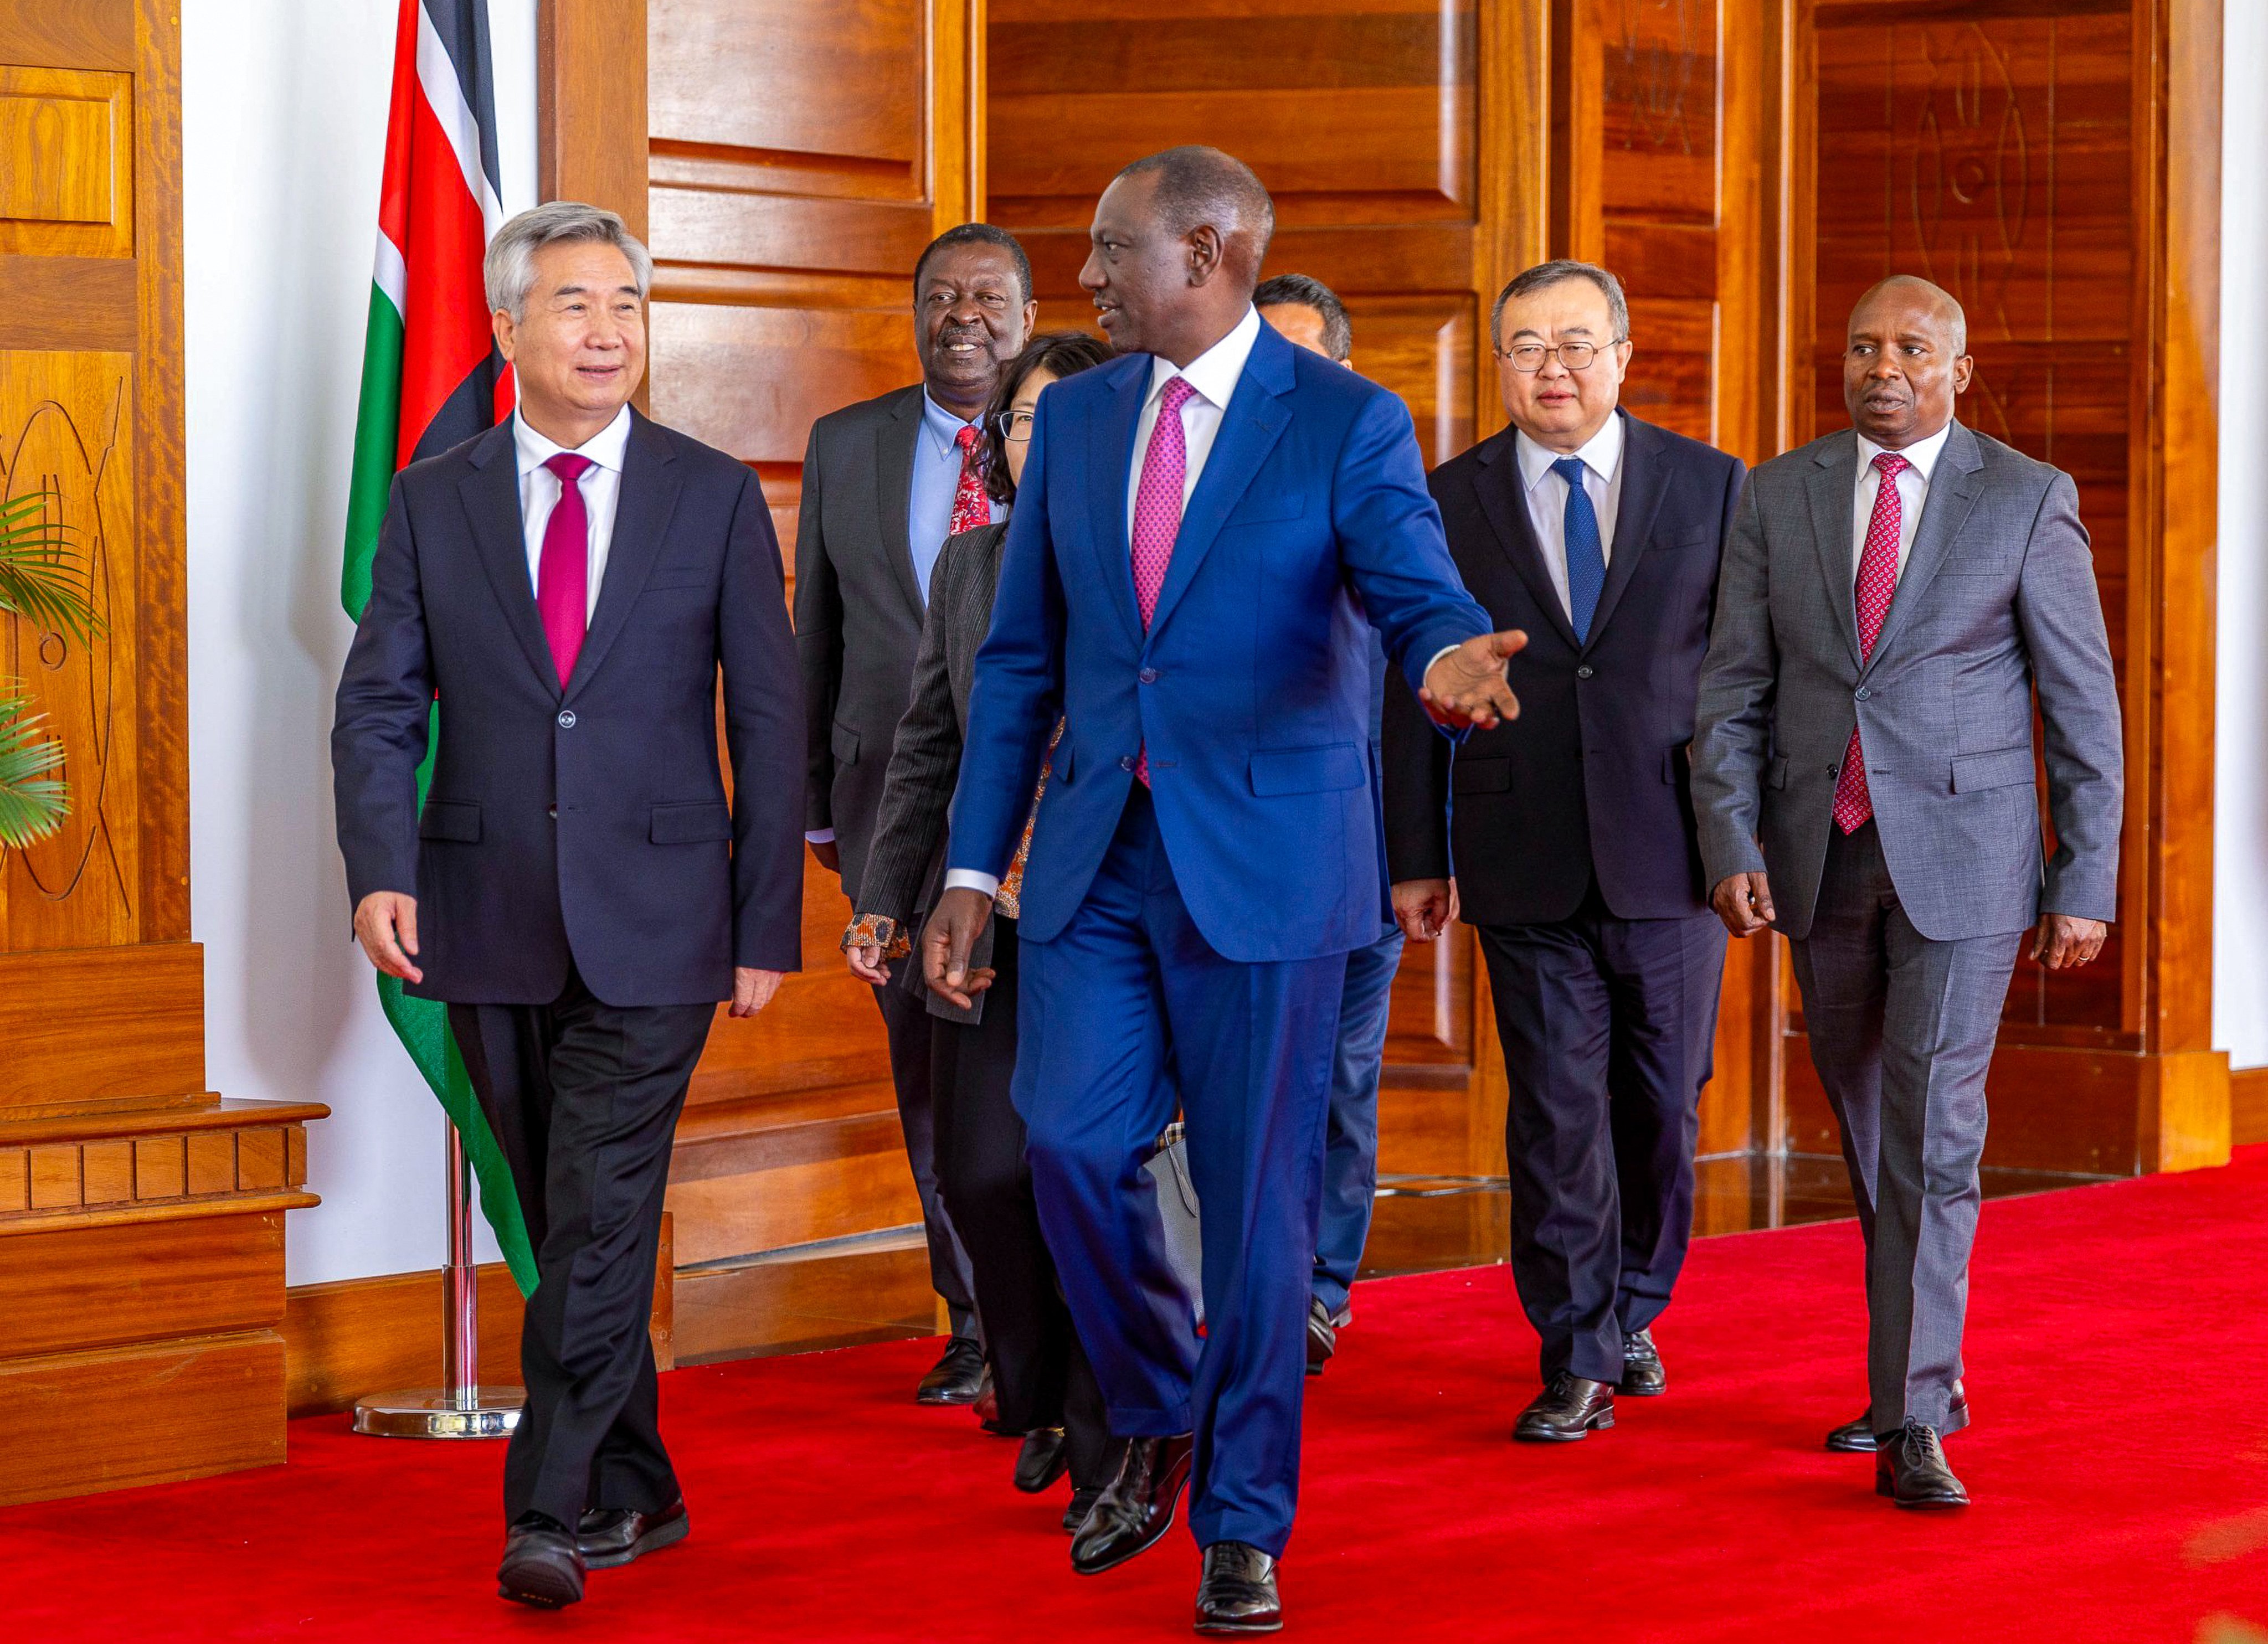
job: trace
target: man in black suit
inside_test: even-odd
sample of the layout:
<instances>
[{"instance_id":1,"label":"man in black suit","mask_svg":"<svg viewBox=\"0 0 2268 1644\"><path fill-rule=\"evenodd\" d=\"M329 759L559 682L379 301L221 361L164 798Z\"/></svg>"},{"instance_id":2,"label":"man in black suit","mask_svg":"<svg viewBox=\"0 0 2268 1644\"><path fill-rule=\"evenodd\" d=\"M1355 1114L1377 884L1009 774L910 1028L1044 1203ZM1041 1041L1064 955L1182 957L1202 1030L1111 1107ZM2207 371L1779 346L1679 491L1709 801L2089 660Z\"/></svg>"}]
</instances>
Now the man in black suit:
<instances>
[{"instance_id":1,"label":"man in black suit","mask_svg":"<svg viewBox=\"0 0 2268 1644\"><path fill-rule=\"evenodd\" d=\"M980 422L1005 364L1021 350L1036 317L1029 262L1012 236L987 224L965 224L946 231L924 250L915 267L915 339L924 380L831 414L814 424L804 464L796 558L795 624L807 714L806 837L817 861L839 875L843 893L857 907L897 725L910 701L932 569L947 537L1004 517L984 492ZM917 1389L924 1404L974 1404L988 1384L967 1255L953 1229L938 1185L931 1077L932 1021L920 999L901 987L877 987L908 1156L922 1207L933 1286L947 1305L953 1332L943 1355Z\"/></svg>"},{"instance_id":2,"label":"man in black suit","mask_svg":"<svg viewBox=\"0 0 2268 1644\"><path fill-rule=\"evenodd\" d=\"M780 557L762 489L742 463L638 415L628 404L643 372L650 256L611 212L563 201L515 217L490 243L484 273L497 341L517 376L520 407L512 420L398 476L373 564L372 592L339 685L333 743L337 825L359 937L373 962L417 996L442 1001L486 1118L510 1162L540 1272L521 1332L527 1404L506 1457L501 1596L546 1608L579 1600L586 1566L615 1566L683 1538L688 1521L658 1427L658 1382L647 1328L674 1123L719 1000L752 1016L799 963L801 721ZM437 694L447 724L421 815L416 788ZM728 805L716 754L719 667L734 798Z\"/></svg>"},{"instance_id":3,"label":"man in black suit","mask_svg":"<svg viewBox=\"0 0 2268 1644\"><path fill-rule=\"evenodd\" d=\"M1649 1327L1667 1306L1690 1239L1698 1090L1708 1079L1726 938L1705 899L1686 760L1719 557L1745 474L1740 460L1630 416L1616 402L1632 348L1620 283L1603 268L1559 261L1520 274L1499 297L1491 322L1510 427L1435 471L1430 481L1461 573L1497 627L1525 629L1530 642L1508 665L1523 715L1452 750L1404 691L1388 707L1387 807L1395 912L1412 938L1432 940L1455 914L1476 926L1489 969L1511 1090L1507 1129L1513 1275L1540 1339L1543 1391L1518 1418L1516 1439L1566 1442L1612 1426L1614 1392L1654 1396L1667 1384Z\"/></svg>"}]
</instances>

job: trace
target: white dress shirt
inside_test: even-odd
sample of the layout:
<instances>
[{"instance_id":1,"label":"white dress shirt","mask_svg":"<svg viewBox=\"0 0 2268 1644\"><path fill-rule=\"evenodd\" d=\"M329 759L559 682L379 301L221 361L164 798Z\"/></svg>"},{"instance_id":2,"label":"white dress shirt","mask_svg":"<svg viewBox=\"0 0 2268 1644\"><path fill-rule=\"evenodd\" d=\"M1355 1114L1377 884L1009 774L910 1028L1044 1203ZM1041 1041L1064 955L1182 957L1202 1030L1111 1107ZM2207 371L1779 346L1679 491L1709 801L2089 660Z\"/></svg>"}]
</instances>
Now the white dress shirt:
<instances>
[{"instance_id":1,"label":"white dress shirt","mask_svg":"<svg viewBox=\"0 0 2268 1644\"><path fill-rule=\"evenodd\" d=\"M588 525L586 574L586 622L595 609L602 583L619 500L622 473L633 415L626 404L608 425L574 451L594 464L578 481ZM529 427L523 417L515 412L512 427L531 598L536 590L544 536L552 512L562 495L562 481L543 465L552 457L568 450Z\"/></svg>"},{"instance_id":2,"label":"white dress shirt","mask_svg":"<svg viewBox=\"0 0 2268 1644\"><path fill-rule=\"evenodd\" d=\"M1597 433L1573 453L1558 453L1541 445L1523 432L1515 432L1515 449L1530 521L1563 611L1572 620L1565 530L1568 484L1551 466L1565 454L1574 455L1583 465L1582 480L1600 530L1602 564L1611 561L1623 481L1621 464L1624 443L1624 420L1618 413L1610 415Z\"/></svg>"},{"instance_id":3,"label":"white dress shirt","mask_svg":"<svg viewBox=\"0 0 2268 1644\"><path fill-rule=\"evenodd\" d=\"M1901 579L1928 493L1932 472L1949 437L1950 422L1935 433L1897 451L1910 464L1896 478L1902 513L1896 571ZM1854 495L1852 576L1854 587L1879 489L1881 473L1874 466L1875 458L1888 449L1858 435L1859 466Z\"/></svg>"}]
</instances>

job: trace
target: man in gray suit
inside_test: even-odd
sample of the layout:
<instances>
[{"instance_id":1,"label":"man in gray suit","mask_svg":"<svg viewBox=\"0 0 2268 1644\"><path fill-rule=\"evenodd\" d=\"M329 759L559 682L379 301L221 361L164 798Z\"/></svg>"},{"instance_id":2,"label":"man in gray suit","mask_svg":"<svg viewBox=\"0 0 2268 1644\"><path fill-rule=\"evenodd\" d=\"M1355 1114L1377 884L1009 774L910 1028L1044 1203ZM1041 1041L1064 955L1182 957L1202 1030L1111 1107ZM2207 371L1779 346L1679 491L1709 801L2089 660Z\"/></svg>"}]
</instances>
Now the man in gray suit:
<instances>
[{"instance_id":1,"label":"man in gray suit","mask_svg":"<svg viewBox=\"0 0 2268 1644\"><path fill-rule=\"evenodd\" d=\"M2020 947L2051 969L2087 964L2100 951L2114 912L2123 777L2119 705L2091 559L2073 479L1953 420L1973 370L1960 305L1926 281L1896 275L1867 292L1848 321L1844 393L1853 424L1755 470L1726 548L1692 748L1692 786L1712 906L1737 937L1773 927L1790 937L1814 1061L1837 1114L1867 1247L1869 1412L1829 1436L1830 1448L1876 1452L1878 1492L1906 1508L1959 1508L1970 1498L1944 1460L1940 1436L1968 1424L1960 1350L1986 1118L1984 1087L1999 1015ZM2036 693L2056 848L2043 864L2032 729Z\"/></svg>"},{"instance_id":2,"label":"man in gray suit","mask_svg":"<svg viewBox=\"0 0 2268 1644\"><path fill-rule=\"evenodd\" d=\"M997 507L984 491L978 424L1005 364L1022 349L1036 316L1029 261L1013 237L990 224L962 224L925 248L915 265L915 340L924 380L831 414L814 423L804 463L796 557L794 616L808 719L806 837L817 861L840 875L843 894L856 905L897 726L909 704L931 573L947 535L992 522ZM932 1020L920 1000L902 988L877 987L908 1155L923 1210L933 1284L952 1316L953 1338L916 1394L922 1403L969 1405L983 1396L987 1380L965 1253L951 1227L937 1185L930 1076Z\"/></svg>"}]
</instances>

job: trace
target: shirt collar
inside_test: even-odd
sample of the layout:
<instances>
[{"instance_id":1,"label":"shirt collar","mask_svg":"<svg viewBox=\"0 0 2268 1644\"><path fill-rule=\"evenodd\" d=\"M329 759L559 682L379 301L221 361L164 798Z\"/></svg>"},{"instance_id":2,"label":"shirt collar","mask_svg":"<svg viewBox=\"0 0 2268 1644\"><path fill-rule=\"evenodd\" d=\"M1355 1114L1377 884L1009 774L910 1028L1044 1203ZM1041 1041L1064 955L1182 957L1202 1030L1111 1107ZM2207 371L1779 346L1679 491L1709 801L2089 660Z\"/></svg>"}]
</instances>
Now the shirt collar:
<instances>
[{"instance_id":1,"label":"shirt collar","mask_svg":"<svg viewBox=\"0 0 2268 1644\"><path fill-rule=\"evenodd\" d=\"M1256 308L1248 306L1241 319L1225 336L1183 368L1177 368L1164 356L1154 356L1146 401L1156 399L1166 383L1177 375L1186 379L1196 393L1217 408L1226 409L1259 335L1261 322Z\"/></svg>"},{"instance_id":2,"label":"shirt collar","mask_svg":"<svg viewBox=\"0 0 2268 1644\"><path fill-rule=\"evenodd\" d=\"M942 407L931 396L925 385L922 394L923 426L940 456L953 449L961 429L964 427L979 426L982 419L965 420Z\"/></svg>"},{"instance_id":3,"label":"shirt collar","mask_svg":"<svg viewBox=\"0 0 2268 1644\"><path fill-rule=\"evenodd\" d=\"M1572 453L1602 481L1613 481L1625 443L1623 415L1616 410L1590 440ZM1525 489L1531 490L1550 472L1552 464L1560 459L1561 454L1538 444L1523 432L1515 431L1515 446Z\"/></svg>"},{"instance_id":4,"label":"shirt collar","mask_svg":"<svg viewBox=\"0 0 2268 1644\"><path fill-rule=\"evenodd\" d=\"M622 470L632 420L631 408L626 403L614 420L575 451L619 476ZM516 411L512 420L518 472L523 477L567 449L531 428Z\"/></svg>"},{"instance_id":5,"label":"shirt collar","mask_svg":"<svg viewBox=\"0 0 2268 1644\"><path fill-rule=\"evenodd\" d=\"M1906 459L1926 486L1930 482L1933 468L1949 437L1953 423L1950 420L1934 434L1899 450L1898 454ZM1861 476L1872 466L1876 457L1889 448L1877 444L1861 434L1857 436L1859 451L1859 466Z\"/></svg>"}]
</instances>

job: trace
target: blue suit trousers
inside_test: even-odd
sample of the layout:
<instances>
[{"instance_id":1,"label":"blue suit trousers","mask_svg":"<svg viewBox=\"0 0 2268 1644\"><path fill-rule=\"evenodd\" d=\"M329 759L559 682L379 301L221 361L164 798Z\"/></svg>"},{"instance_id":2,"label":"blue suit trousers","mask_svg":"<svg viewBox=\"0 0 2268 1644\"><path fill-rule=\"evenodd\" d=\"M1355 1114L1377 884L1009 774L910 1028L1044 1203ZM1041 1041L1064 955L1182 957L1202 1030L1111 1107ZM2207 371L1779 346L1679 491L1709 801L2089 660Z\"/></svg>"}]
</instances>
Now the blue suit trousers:
<instances>
[{"instance_id":1,"label":"blue suit trousers","mask_svg":"<svg viewBox=\"0 0 2268 1644\"><path fill-rule=\"evenodd\" d=\"M1296 1500L1305 1376L1305 1332L1321 1185L1323 1133L1347 957L1245 964L1224 958L1202 936L1183 901L1146 789L1136 785L1085 900L1055 939L1022 944L1015 1103L1023 1118L1041 1221L1117 1435L1196 1435L1189 1523L1200 1545L1237 1539L1278 1556L1289 1537ZM1202 1207L1204 1337L1166 1253L1153 1187L1140 1168L1174 1112L1177 1094L1188 1131L1188 1162Z\"/></svg>"},{"instance_id":2,"label":"blue suit trousers","mask_svg":"<svg viewBox=\"0 0 2268 1644\"><path fill-rule=\"evenodd\" d=\"M1312 1283L1314 1295L1335 1317L1345 1307L1366 1241L1376 1198L1379 1088L1390 1009L1391 988L1404 949L1404 938L1399 931L1349 954L1329 1103L1319 1233Z\"/></svg>"}]
</instances>

